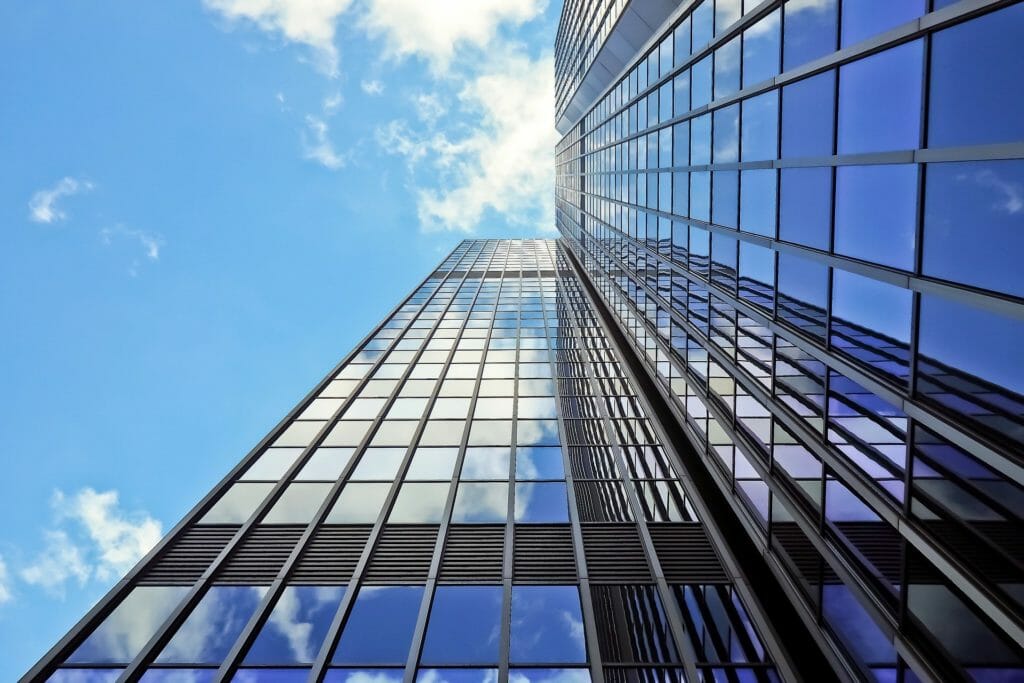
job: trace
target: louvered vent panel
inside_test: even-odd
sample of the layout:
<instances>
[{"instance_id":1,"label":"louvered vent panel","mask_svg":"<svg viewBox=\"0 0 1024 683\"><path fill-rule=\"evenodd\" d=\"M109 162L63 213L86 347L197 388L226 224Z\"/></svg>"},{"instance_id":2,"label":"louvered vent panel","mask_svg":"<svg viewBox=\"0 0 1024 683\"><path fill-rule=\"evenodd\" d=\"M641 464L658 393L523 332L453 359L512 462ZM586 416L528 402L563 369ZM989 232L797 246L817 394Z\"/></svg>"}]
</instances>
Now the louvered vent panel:
<instances>
[{"instance_id":1,"label":"louvered vent panel","mask_svg":"<svg viewBox=\"0 0 1024 683\"><path fill-rule=\"evenodd\" d=\"M646 582L652 579L650 571L637 528L634 524L610 524L606 525L582 525L582 533L588 573L591 581L597 583L619 583Z\"/></svg>"},{"instance_id":2,"label":"louvered vent panel","mask_svg":"<svg viewBox=\"0 0 1024 683\"><path fill-rule=\"evenodd\" d=\"M795 522L773 521L772 526L773 545L777 546L776 550L786 557L804 579L815 585L820 581L823 567L827 570L818 551Z\"/></svg>"},{"instance_id":3,"label":"louvered vent panel","mask_svg":"<svg viewBox=\"0 0 1024 683\"><path fill-rule=\"evenodd\" d=\"M400 584L411 582L425 581L428 575L438 532L438 526L416 525L403 526L391 525L385 527L372 553L365 577L366 581L379 584L393 583Z\"/></svg>"},{"instance_id":4,"label":"louvered vent panel","mask_svg":"<svg viewBox=\"0 0 1024 683\"><path fill-rule=\"evenodd\" d=\"M838 522L835 526L844 537L847 543L854 548L876 569L892 583L897 584L901 581L902 557L902 543L900 533L886 522Z\"/></svg>"},{"instance_id":5,"label":"louvered vent panel","mask_svg":"<svg viewBox=\"0 0 1024 683\"><path fill-rule=\"evenodd\" d=\"M315 531L313 537L300 556L290 579L290 583L307 584L328 584L347 583L351 578L370 533L371 526L340 526L332 525L321 527Z\"/></svg>"},{"instance_id":6,"label":"louvered vent panel","mask_svg":"<svg viewBox=\"0 0 1024 683\"><path fill-rule=\"evenodd\" d=\"M570 526L550 526L516 525L514 533L514 557L513 578L518 583L546 583L575 582L577 577Z\"/></svg>"},{"instance_id":7,"label":"louvered vent panel","mask_svg":"<svg viewBox=\"0 0 1024 683\"><path fill-rule=\"evenodd\" d=\"M142 585L191 585L199 578L238 531L239 526L201 526L190 528L182 533L155 559L144 570L138 583Z\"/></svg>"},{"instance_id":8,"label":"louvered vent panel","mask_svg":"<svg viewBox=\"0 0 1024 683\"><path fill-rule=\"evenodd\" d=\"M501 525L454 525L449 527L441 562L440 580L493 582L502 580L502 576L505 528Z\"/></svg>"},{"instance_id":9,"label":"louvered vent panel","mask_svg":"<svg viewBox=\"0 0 1024 683\"><path fill-rule=\"evenodd\" d=\"M270 583L275 579L306 527L302 526L258 526L244 538L228 559L214 581L221 584L239 584Z\"/></svg>"},{"instance_id":10,"label":"louvered vent panel","mask_svg":"<svg viewBox=\"0 0 1024 683\"><path fill-rule=\"evenodd\" d=\"M702 525L694 523L686 524L670 524L649 524L649 530L664 576L669 583L712 583L728 581L728 577Z\"/></svg>"}]
</instances>

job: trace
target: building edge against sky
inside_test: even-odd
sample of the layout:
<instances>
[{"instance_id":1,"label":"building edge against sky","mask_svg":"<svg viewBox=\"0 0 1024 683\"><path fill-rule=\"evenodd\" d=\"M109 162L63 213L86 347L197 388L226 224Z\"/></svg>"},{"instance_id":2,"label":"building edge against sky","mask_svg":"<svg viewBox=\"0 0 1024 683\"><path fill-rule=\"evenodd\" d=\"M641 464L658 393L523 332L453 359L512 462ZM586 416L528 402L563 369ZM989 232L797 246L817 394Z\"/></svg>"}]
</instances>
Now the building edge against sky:
<instances>
[{"instance_id":1,"label":"building edge against sky","mask_svg":"<svg viewBox=\"0 0 1024 683\"><path fill-rule=\"evenodd\" d=\"M1024 241L1024 96L1009 84L1024 65L1024 5L1018 2L909 0L899 2L710 0L664 3L578 1L565 3L556 51L557 223L571 250L667 404L820 646L844 677L883 680L1022 680L1024 635L1024 469L1021 455L1024 438L1024 280L1019 261Z\"/></svg>"}]
</instances>

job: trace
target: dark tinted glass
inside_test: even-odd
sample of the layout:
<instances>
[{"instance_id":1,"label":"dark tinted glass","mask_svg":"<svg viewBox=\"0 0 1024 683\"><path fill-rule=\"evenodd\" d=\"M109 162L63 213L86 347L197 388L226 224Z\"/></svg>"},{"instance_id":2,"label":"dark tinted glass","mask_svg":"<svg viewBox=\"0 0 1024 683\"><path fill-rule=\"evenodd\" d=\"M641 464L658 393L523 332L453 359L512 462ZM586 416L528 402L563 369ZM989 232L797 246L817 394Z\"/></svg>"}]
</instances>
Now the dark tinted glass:
<instances>
[{"instance_id":1,"label":"dark tinted glass","mask_svg":"<svg viewBox=\"0 0 1024 683\"><path fill-rule=\"evenodd\" d=\"M914 253L918 167L914 165L876 165L872 166L843 166L836 168L835 251L841 254L897 268L911 270L914 266Z\"/></svg>"},{"instance_id":2,"label":"dark tinted glass","mask_svg":"<svg viewBox=\"0 0 1024 683\"><path fill-rule=\"evenodd\" d=\"M824 250L829 249L829 229L831 222L831 168L787 168L781 170L779 233L780 239Z\"/></svg>"},{"instance_id":3,"label":"dark tinted glass","mask_svg":"<svg viewBox=\"0 0 1024 683\"><path fill-rule=\"evenodd\" d=\"M621 586L594 586L591 591L602 658L605 662L622 663L669 663L679 661L664 609L654 586L646 585L625 585Z\"/></svg>"},{"instance_id":4,"label":"dark tinted glass","mask_svg":"<svg viewBox=\"0 0 1024 683\"><path fill-rule=\"evenodd\" d=\"M1024 42L1020 38L1024 33L1024 5L1016 5L933 34L931 50L931 81L929 103L929 145L934 147L1020 141L1024 136L1024 91L1018 87L1007 87L1007 75L1024 73Z\"/></svg>"},{"instance_id":5,"label":"dark tinted glass","mask_svg":"<svg viewBox=\"0 0 1024 683\"><path fill-rule=\"evenodd\" d=\"M434 594L421 660L423 664L497 664L499 657L501 611L503 596L502 586L439 586Z\"/></svg>"},{"instance_id":6,"label":"dark tinted glass","mask_svg":"<svg viewBox=\"0 0 1024 683\"><path fill-rule=\"evenodd\" d=\"M834 70L785 86L782 90L782 157L811 157L832 155L833 149L834 104L835 92L835 72Z\"/></svg>"},{"instance_id":7,"label":"dark tinted glass","mask_svg":"<svg viewBox=\"0 0 1024 683\"><path fill-rule=\"evenodd\" d=\"M932 164L927 167L925 197L923 263L924 274L1024 297L1024 275L1020 261L1024 248L1024 160Z\"/></svg>"},{"instance_id":8,"label":"dark tinted glass","mask_svg":"<svg viewBox=\"0 0 1024 683\"><path fill-rule=\"evenodd\" d=\"M784 71L829 54L837 48L837 0L822 0L817 2L788 2L784 7L784 34L783 55Z\"/></svg>"},{"instance_id":9,"label":"dark tinted glass","mask_svg":"<svg viewBox=\"0 0 1024 683\"><path fill-rule=\"evenodd\" d=\"M400 586L374 587L364 586L360 590L348 616L338 644L331 661L336 664L405 664L423 592L422 586Z\"/></svg>"},{"instance_id":10,"label":"dark tinted glass","mask_svg":"<svg viewBox=\"0 0 1024 683\"><path fill-rule=\"evenodd\" d=\"M345 591L344 586L290 586L285 588L275 605L269 617L244 659L244 664L309 664L313 663Z\"/></svg>"},{"instance_id":11,"label":"dark tinted glass","mask_svg":"<svg viewBox=\"0 0 1024 683\"><path fill-rule=\"evenodd\" d=\"M838 151L842 154L911 149L919 147L921 111L921 82L923 43L919 40L869 56L840 68L839 84Z\"/></svg>"}]
</instances>

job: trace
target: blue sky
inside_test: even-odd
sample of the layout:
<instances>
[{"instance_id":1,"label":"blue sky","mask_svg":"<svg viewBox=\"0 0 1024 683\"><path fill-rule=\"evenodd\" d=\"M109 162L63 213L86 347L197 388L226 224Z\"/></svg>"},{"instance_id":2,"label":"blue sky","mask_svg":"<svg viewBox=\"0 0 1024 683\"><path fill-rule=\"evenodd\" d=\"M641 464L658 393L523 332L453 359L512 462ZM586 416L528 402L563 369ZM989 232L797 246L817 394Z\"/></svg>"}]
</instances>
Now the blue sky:
<instances>
[{"instance_id":1,"label":"blue sky","mask_svg":"<svg viewBox=\"0 0 1024 683\"><path fill-rule=\"evenodd\" d=\"M466 236L550 236L553 222L552 48L560 3L529 0L183 0L175 2L14 0L0 4L0 226L0 309L4 323L1 360L4 477L0 481L0 680L15 680L240 458L459 240Z\"/></svg>"}]
</instances>

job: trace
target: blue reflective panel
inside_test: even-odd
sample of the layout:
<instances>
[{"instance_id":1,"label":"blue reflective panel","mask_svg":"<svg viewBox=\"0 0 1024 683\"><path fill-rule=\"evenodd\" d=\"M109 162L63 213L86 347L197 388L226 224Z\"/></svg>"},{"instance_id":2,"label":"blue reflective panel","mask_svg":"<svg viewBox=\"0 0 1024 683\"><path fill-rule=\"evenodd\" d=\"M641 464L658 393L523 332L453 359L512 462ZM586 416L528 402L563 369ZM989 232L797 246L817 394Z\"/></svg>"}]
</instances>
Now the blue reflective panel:
<instances>
[{"instance_id":1,"label":"blue reflective panel","mask_svg":"<svg viewBox=\"0 0 1024 683\"><path fill-rule=\"evenodd\" d=\"M716 110L713 114L713 163L727 163L739 161L739 105L732 105Z\"/></svg>"},{"instance_id":2,"label":"blue reflective panel","mask_svg":"<svg viewBox=\"0 0 1024 683\"><path fill-rule=\"evenodd\" d=\"M912 306L912 291L836 268L833 272L832 317L831 339L833 347L851 355L881 371L901 379L906 377Z\"/></svg>"},{"instance_id":3,"label":"blue reflective panel","mask_svg":"<svg viewBox=\"0 0 1024 683\"><path fill-rule=\"evenodd\" d=\"M452 523L501 523L506 521L508 510L508 495L509 487L507 483L477 483L473 482L459 484L452 514Z\"/></svg>"},{"instance_id":4,"label":"blue reflective panel","mask_svg":"<svg viewBox=\"0 0 1024 683\"><path fill-rule=\"evenodd\" d=\"M165 669L155 668L147 670L140 679L138 683L212 683L216 677L217 669ZM266 677L260 678L240 678L236 676L232 681L280 681L284 683L287 679ZM301 672L304 676L307 672ZM296 680L293 676L292 681Z\"/></svg>"},{"instance_id":5,"label":"blue reflective panel","mask_svg":"<svg viewBox=\"0 0 1024 683\"><path fill-rule=\"evenodd\" d=\"M917 165L842 166L837 167L835 223L835 251L844 255L907 270L913 269L917 196Z\"/></svg>"},{"instance_id":6,"label":"blue reflective panel","mask_svg":"<svg viewBox=\"0 0 1024 683\"><path fill-rule=\"evenodd\" d=\"M851 593L849 587L844 584L824 584L822 598L822 612L828 625L854 653L860 660L880 664L895 661L895 652L892 645L878 626Z\"/></svg>"},{"instance_id":7,"label":"blue reflective panel","mask_svg":"<svg viewBox=\"0 0 1024 683\"><path fill-rule=\"evenodd\" d=\"M430 612L421 661L424 665L451 664L498 664L499 653L503 591L502 586L440 586L436 590Z\"/></svg>"},{"instance_id":8,"label":"blue reflective panel","mask_svg":"<svg viewBox=\"0 0 1024 683\"><path fill-rule=\"evenodd\" d=\"M787 2L784 7L784 30L783 59L785 71L833 52L836 48L838 16L837 9L837 0L819 0L812 2Z\"/></svg>"},{"instance_id":9,"label":"blue reflective panel","mask_svg":"<svg viewBox=\"0 0 1024 683\"><path fill-rule=\"evenodd\" d=\"M777 158L778 136L778 92L774 90L762 95L747 99L742 102L743 113L742 118L742 161L764 160ZM716 119L716 135L717 133L717 117Z\"/></svg>"},{"instance_id":10,"label":"blue reflective panel","mask_svg":"<svg viewBox=\"0 0 1024 683\"><path fill-rule=\"evenodd\" d=\"M324 676L323 683L401 683L403 679L403 669L328 669Z\"/></svg>"},{"instance_id":11,"label":"blue reflective panel","mask_svg":"<svg viewBox=\"0 0 1024 683\"><path fill-rule=\"evenodd\" d=\"M510 662L517 664L543 663L581 663L586 661L585 638L578 590L576 586L512 586Z\"/></svg>"},{"instance_id":12,"label":"blue reflective panel","mask_svg":"<svg viewBox=\"0 0 1024 683\"><path fill-rule=\"evenodd\" d=\"M156 658L156 663L218 664L223 660L246 624L259 605L267 590L265 586L213 586L201 599L188 617Z\"/></svg>"},{"instance_id":13,"label":"blue reflective panel","mask_svg":"<svg viewBox=\"0 0 1024 683\"><path fill-rule=\"evenodd\" d=\"M750 28L743 32L743 88L762 82L775 76L779 73L780 56L780 10L776 10L760 20Z\"/></svg>"},{"instance_id":14,"label":"blue reflective panel","mask_svg":"<svg viewBox=\"0 0 1024 683\"><path fill-rule=\"evenodd\" d=\"M658 121L664 122L673 117L673 84L669 82L660 87L659 92L659 98Z\"/></svg>"},{"instance_id":15,"label":"blue reflective panel","mask_svg":"<svg viewBox=\"0 0 1024 683\"><path fill-rule=\"evenodd\" d=\"M558 446L561 441L558 431L558 420L527 420L519 419L516 425L516 438L517 444L527 446Z\"/></svg>"},{"instance_id":16,"label":"blue reflective panel","mask_svg":"<svg viewBox=\"0 0 1024 683\"><path fill-rule=\"evenodd\" d=\"M545 669L534 668L530 669L509 669L509 683L591 683L591 677L588 669L581 668L563 669Z\"/></svg>"},{"instance_id":17,"label":"blue reflective panel","mask_svg":"<svg viewBox=\"0 0 1024 683\"><path fill-rule=\"evenodd\" d=\"M781 170L781 176L779 224L779 239L825 250L829 249L829 228L831 220L831 168L786 168Z\"/></svg>"},{"instance_id":18,"label":"blue reflective panel","mask_svg":"<svg viewBox=\"0 0 1024 683\"><path fill-rule=\"evenodd\" d=\"M833 152L834 101L835 95L835 72L834 70L785 86L782 90L782 158L830 156Z\"/></svg>"},{"instance_id":19,"label":"blue reflective panel","mask_svg":"<svg viewBox=\"0 0 1024 683\"><path fill-rule=\"evenodd\" d=\"M740 87L740 59L741 45L740 38L736 37L714 52L714 98L723 97L738 91Z\"/></svg>"},{"instance_id":20,"label":"blue reflective panel","mask_svg":"<svg viewBox=\"0 0 1024 683\"><path fill-rule=\"evenodd\" d=\"M713 175L712 222L721 225L734 228L738 227L738 214L739 194L738 181L739 175L737 171L714 171Z\"/></svg>"},{"instance_id":21,"label":"blue reflective panel","mask_svg":"<svg viewBox=\"0 0 1024 683\"><path fill-rule=\"evenodd\" d=\"M704 0L693 10L691 15L692 27L692 44L695 52L700 50L710 41L713 36L713 22L714 18L713 9L714 0Z\"/></svg>"},{"instance_id":22,"label":"blue reflective panel","mask_svg":"<svg viewBox=\"0 0 1024 683\"><path fill-rule=\"evenodd\" d=\"M472 447L466 449L462 469L460 475L460 480L508 480L510 468L510 455L511 449L507 447L488 448L484 447Z\"/></svg>"},{"instance_id":23,"label":"blue reflective panel","mask_svg":"<svg viewBox=\"0 0 1024 683\"><path fill-rule=\"evenodd\" d=\"M715 9L714 32L716 36L724 32L727 28L740 19L742 15L742 0L715 0Z\"/></svg>"},{"instance_id":24,"label":"blue reflective panel","mask_svg":"<svg viewBox=\"0 0 1024 683\"><path fill-rule=\"evenodd\" d=\"M672 204L672 212L678 216L687 216L689 213L689 174L685 172L674 172L672 182L673 189Z\"/></svg>"},{"instance_id":25,"label":"blue reflective panel","mask_svg":"<svg viewBox=\"0 0 1024 683\"><path fill-rule=\"evenodd\" d=\"M306 683L311 673L306 669L281 669L261 668L259 669L239 669L231 679L232 683Z\"/></svg>"},{"instance_id":26,"label":"blue reflective panel","mask_svg":"<svg viewBox=\"0 0 1024 683\"><path fill-rule=\"evenodd\" d=\"M690 217L699 220L706 221L710 221L710 173L706 171L690 173Z\"/></svg>"},{"instance_id":27,"label":"blue reflective panel","mask_svg":"<svg viewBox=\"0 0 1024 683\"><path fill-rule=\"evenodd\" d=\"M777 308L778 316L796 327L814 335L823 336L824 331L828 268L824 264L780 251L778 259L778 297Z\"/></svg>"},{"instance_id":28,"label":"blue reflective panel","mask_svg":"<svg viewBox=\"0 0 1024 683\"><path fill-rule=\"evenodd\" d=\"M685 70L675 77L673 81L673 89L674 111L677 116L686 113L690 108L690 89L689 70Z\"/></svg>"},{"instance_id":29,"label":"blue reflective panel","mask_svg":"<svg viewBox=\"0 0 1024 683\"><path fill-rule=\"evenodd\" d=\"M415 679L417 683L498 683L498 669L478 669L466 668L452 669L420 668Z\"/></svg>"},{"instance_id":30,"label":"blue reflective panel","mask_svg":"<svg viewBox=\"0 0 1024 683\"><path fill-rule=\"evenodd\" d=\"M516 478L522 480L564 479L565 476L561 449L554 447L517 447L516 452Z\"/></svg>"},{"instance_id":31,"label":"blue reflective panel","mask_svg":"<svg viewBox=\"0 0 1024 683\"><path fill-rule=\"evenodd\" d=\"M330 662L336 664L404 664L407 658L423 592L423 586L363 586L359 591L343 628L339 642Z\"/></svg>"},{"instance_id":32,"label":"blue reflective panel","mask_svg":"<svg viewBox=\"0 0 1024 683\"><path fill-rule=\"evenodd\" d=\"M138 586L105 618L76 650L67 659L67 663L130 663L190 589L184 586Z\"/></svg>"},{"instance_id":33,"label":"blue reflective panel","mask_svg":"<svg viewBox=\"0 0 1024 683\"><path fill-rule=\"evenodd\" d=\"M1018 296L1024 296L1024 274L1019 260L1024 251L1024 160L931 164L926 167L923 261L924 274Z\"/></svg>"},{"instance_id":34,"label":"blue reflective panel","mask_svg":"<svg viewBox=\"0 0 1024 683\"><path fill-rule=\"evenodd\" d=\"M244 659L244 664L309 664L313 663L345 591L345 586L287 586L279 597L269 617Z\"/></svg>"},{"instance_id":35,"label":"blue reflective panel","mask_svg":"<svg viewBox=\"0 0 1024 683\"><path fill-rule=\"evenodd\" d=\"M1015 142L1024 139L1024 91L1018 87L1007 87L1007 75L1024 73L1024 5L1015 5L933 34L931 49L931 82L929 102L929 147Z\"/></svg>"},{"instance_id":36,"label":"blue reflective panel","mask_svg":"<svg viewBox=\"0 0 1024 683\"><path fill-rule=\"evenodd\" d=\"M122 669L57 669L46 681L46 683L114 683L123 671Z\"/></svg>"},{"instance_id":37,"label":"blue reflective panel","mask_svg":"<svg viewBox=\"0 0 1024 683\"><path fill-rule=\"evenodd\" d=\"M707 104L711 101L712 95L712 55L708 55L691 67L691 108L694 109Z\"/></svg>"},{"instance_id":38,"label":"blue reflective panel","mask_svg":"<svg viewBox=\"0 0 1024 683\"><path fill-rule=\"evenodd\" d=\"M839 83L838 148L840 154L916 149L920 142L921 94L923 43L918 40L864 58L840 68Z\"/></svg>"},{"instance_id":39,"label":"blue reflective panel","mask_svg":"<svg viewBox=\"0 0 1024 683\"><path fill-rule=\"evenodd\" d=\"M515 522L520 523L556 523L569 521L566 491L566 485L562 482L550 482L524 483L520 482L515 485Z\"/></svg>"},{"instance_id":40,"label":"blue reflective panel","mask_svg":"<svg viewBox=\"0 0 1024 683\"><path fill-rule=\"evenodd\" d=\"M711 159L711 114L704 114L695 118L690 121L690 134L691 140L690 145L691 165L697 165L709 164Z\"/></svg>"},{"instance_id":41,"label":"blue reflective panel","mask_svg":"<svg viewBox=\"0 0 1024 683\"><path fill-rule=\"evenodd\" d=\"M690 18L688 17L678 25L674 31L673 61L675 66L679 66L683 64L691 54L691 41Z\"/></svg>"},{"instance_id":42,"label":"blue reflective panel","mask_svg":"<svg viewBox=\"0 0 1024 683\"><path fill-rule=\"evenodd\" d=\"M743 170L740 175L740 229L743 231L773 237L775 236L776 218L776 171L772 169Z\"/></svg>"},{"instance_id":43,"label":"blue reflective panel","mask_svg":"<svg viewBox=\"0 0 1024 683\"><path fill-rule=\"evenodd\" d=\"M673 166L687 166L689 163L690 123L686 121L674 125L672 138L673 140Z\"/></svg>"},{"instance_id":44,"label":"blue reflective panel","mask_svg":"<svg viewBox=\"0 0 1024 683\"><path fill-rule=\"evenodd\" d=\"M766 247L741 241L739 256L739 292L741 297L747 300L771 310L772 306L775 283L775 252Z\"/></svg>"},{"instance_id":45,"label":"blue reflective panel","mask_svg":"<svg viewBox=\"0 0 1024 683\"><path fill-rule=\"evenodd\" d=\"M842 8L842 29L841 46L845 47L874 36L919 17L926 11L925 0L900 0L896 2L889 0L844 0Z\"/></svg>"}]
</instances>

